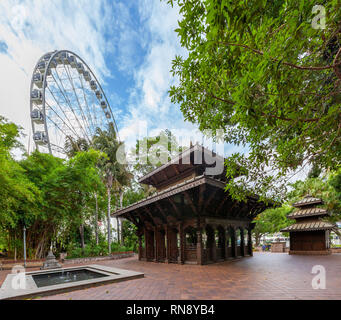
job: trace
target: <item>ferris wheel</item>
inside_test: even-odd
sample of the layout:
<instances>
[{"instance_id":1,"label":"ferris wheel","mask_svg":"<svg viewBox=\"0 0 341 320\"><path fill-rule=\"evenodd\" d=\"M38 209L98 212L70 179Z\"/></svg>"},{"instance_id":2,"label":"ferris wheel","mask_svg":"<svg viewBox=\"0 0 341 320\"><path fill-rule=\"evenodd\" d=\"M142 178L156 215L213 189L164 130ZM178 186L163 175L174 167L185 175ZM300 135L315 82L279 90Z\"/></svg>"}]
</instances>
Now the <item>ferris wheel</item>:
<instances>
[{"instance_id":1,"label":"ferris wheel","mask_svg":"<svg viewBox=\"0 0 341 320\"><path fill-rule=\"evenodd\" d=\"M99 82L94 74L84 60L74 53L67 50L61 50L47 53L40 58L34 69L30 90L30 109L33 137L37 150L58 156L65 157L66 152L65 148L66 142L86 141L90 145L97 128L105 129L111 124L118 133L117 127L111 107Z\"/></svg>"}]
</instances>

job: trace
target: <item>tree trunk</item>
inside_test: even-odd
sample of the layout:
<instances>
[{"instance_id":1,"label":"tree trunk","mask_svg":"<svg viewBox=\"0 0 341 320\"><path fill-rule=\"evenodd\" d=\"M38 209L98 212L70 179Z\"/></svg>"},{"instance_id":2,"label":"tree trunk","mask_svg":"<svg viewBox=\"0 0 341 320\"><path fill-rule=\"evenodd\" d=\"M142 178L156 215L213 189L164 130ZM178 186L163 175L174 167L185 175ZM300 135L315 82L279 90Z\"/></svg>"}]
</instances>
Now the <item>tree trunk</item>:
<instances>
[{"instance_id":1,"label":"tree trunk","mask_svg":"<svg viewBox=\"0 0 341 320\"><path fill-rule=\"evenodd\" d=\"M260 241L262 234L261 234L257 232L256 234L255 232L255 246L259 246L260 245Z\"/></svg>"},{"instance_id":2,"label":"tree trunk","mask_svg":"<svg viewBox=\"0 0 341 320\"><path fill-rule=\"evenodd\" d=\"M82 252L84 253L85 244L84 239L84 224L82 223L79 228L80 233L81 243Z\"/></svg>"},{"instance_id":3,"label":"tree trunk","mask_svg":"<svg viewBox=\"0 0 341 320\"><path fill-rule=\"evenodd\" d=\"M110 217L111 209L111 191L109 187L107 188L108 204L107 216L108 224L108 252L110 255L111 251L111 219L110 221L111 215Z\"/></svg>"},{"instance_id":4,"label":"tree trunk","mask_svg":"<svg viewBox=\"0 0 341 320\"><path fill-rule=\"evenodd\" d=\"M98 202L97 195L96 191L94 195L95 197L96 208L95 217L95 231L96 245L100 244L99 243L98 230Z\"/></svg>"}]
</instances>

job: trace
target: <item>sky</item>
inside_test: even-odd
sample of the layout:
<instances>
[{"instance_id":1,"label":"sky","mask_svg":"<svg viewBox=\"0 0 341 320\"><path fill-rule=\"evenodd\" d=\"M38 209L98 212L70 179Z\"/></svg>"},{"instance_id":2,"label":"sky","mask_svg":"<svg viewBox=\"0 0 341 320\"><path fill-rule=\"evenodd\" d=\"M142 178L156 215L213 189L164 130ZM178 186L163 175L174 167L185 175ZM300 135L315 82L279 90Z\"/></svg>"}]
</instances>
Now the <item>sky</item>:
<instances>
[{"instance_id":1,"label":"sky","mask_svg":"<svg viewBox=\"0 0 341 320\"><path fill-rule=\"evenodd\" d=\"M174 30L180 17L177 6L173 8L164 1L152 0L107 1L73 0L50 1L40 0L0 0L0 68L2 76L0 80L0 114L24 128L25 138L24 143L27 148L31 130L29 107L29 90L33 69L39 58L48 51L67 49L74 52L84 59L99 79L108 98L118 126L120 139L125 141L130 146L134 144L138 128L147 127L149 137L165 129L177 130L177 134L198 134L196 125L184 121L179 106L172 104L168 95L169 86L176 82L170 72L172 59L177 55L186 55Z\"/></svg>"}]
</instances>

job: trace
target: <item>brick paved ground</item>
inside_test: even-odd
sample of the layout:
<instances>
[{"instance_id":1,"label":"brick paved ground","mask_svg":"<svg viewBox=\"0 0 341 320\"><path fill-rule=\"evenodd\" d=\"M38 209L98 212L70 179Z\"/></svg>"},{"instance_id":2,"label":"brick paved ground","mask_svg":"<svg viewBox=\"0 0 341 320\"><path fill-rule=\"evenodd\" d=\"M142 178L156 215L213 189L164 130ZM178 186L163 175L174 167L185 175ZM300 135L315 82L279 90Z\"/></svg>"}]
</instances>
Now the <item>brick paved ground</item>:
<instances>
[{"instance_id":1,"label":"brick paved ground","mask_svg":"<svg viewBox=\"0 0 341 320\"><path fill-rule=\"evenodd\" d=\"M203 266L167 264L147 262L141 262L134 258L99 262L100 264L144 272L145 278L118 283L46 297L41 299L70 299L74 300L83 299L112 299L116 300L121 299L131 300L136 299L217 299L341 299L341 254L334 254L330 256L291 256L280 253L255 253L254 257ZM313 265L323 265L326 269L327 288L323 290L312 290L311 281L314 276L311 272ZM6 271L0 273L0 283L4 279Z\"/></svg>"}]
</instances>

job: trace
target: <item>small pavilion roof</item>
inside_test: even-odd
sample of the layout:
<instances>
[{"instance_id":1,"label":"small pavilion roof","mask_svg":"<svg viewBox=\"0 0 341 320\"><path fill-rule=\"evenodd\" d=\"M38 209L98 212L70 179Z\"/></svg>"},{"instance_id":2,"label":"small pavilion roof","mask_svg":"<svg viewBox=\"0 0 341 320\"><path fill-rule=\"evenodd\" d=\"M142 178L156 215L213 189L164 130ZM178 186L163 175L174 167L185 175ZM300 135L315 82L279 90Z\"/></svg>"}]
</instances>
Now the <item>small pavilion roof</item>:
<instances>
[{"instance_id":1,"label":"small pavilion roof","mask_svg":"<svg viewBox=\"0 0 341 320\"><path fill-rule=\"evenodd\" d=\"M323 200L319 198L316 198L310 195L306 195L302 200L300 200L293 204L294 207L304 207L304 206L316 204L316 205L321 204L323 204Z\"/></svg>"},{"instance_id":2,"label":"small pavilion roof","mask_svg":"<svg viewBox=\"0 0 341 320\"><path fill-rule=\"evenodd\" d=\"M141 183L155 186L166 182L183 174L183 175L192 170L197 166L209 166L215 163L214 161L224 164L224 158L216 153L202 146L197 143L189 148L180 153L169 161L140 178L137 182ZM196 161L200 163L195 163ZM198 156L198 159L195 157Z\"/></svg>"},{"instance_id":3,"label":"small pavilion roof","mask_svg":"<svg viewBox=\"0 0 341 320\"><path fill-rule=\"evenodd\" d=\"M300 223L296 223L285 228L280 231L283 232L287 232L304 231L308 231L327 230L334 230L338 227L334 224L329 222L321 221L313 221L315 222Z\"/></svg>"},{"instance_id":4,"label":"small pavilion roof","mask_svg":"<svg viewBox=\"0 0 341 320\"><path fill-rule=\"evenodd\" d=\"M302 218L306 217L315 216L322 216L329 215L328 211L324 209L320 208L315 208L315 207L313 208L308 208L297 210L287 215L287 218L292 219Z\"/></svg>"}]
</instances>

